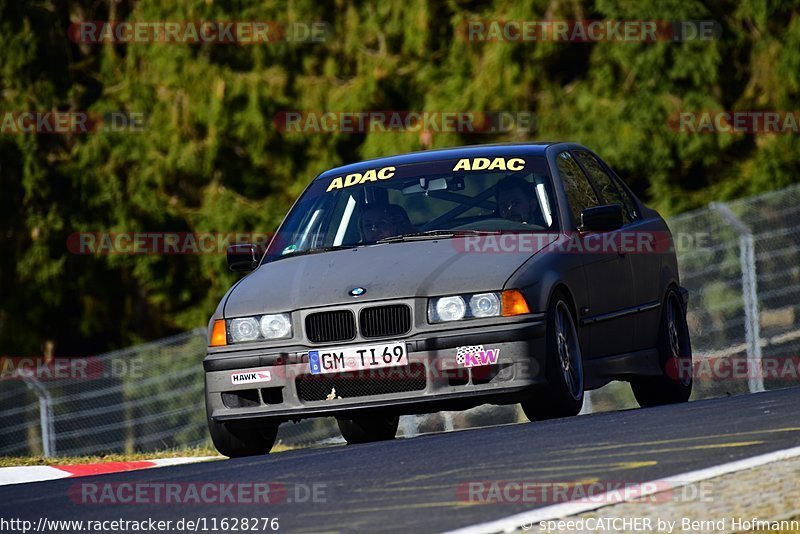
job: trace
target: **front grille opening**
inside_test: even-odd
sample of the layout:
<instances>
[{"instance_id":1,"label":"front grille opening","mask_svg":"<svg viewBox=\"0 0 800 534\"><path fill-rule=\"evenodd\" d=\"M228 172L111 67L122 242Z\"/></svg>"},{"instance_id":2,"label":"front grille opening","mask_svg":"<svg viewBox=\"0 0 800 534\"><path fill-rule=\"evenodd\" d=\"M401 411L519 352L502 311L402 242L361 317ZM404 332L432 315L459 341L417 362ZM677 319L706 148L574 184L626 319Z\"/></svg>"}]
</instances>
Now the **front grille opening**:
<instances>
[{"instance_id":1,"label":"front grille opening","mask_svg":"<svg viewBox=\"0 0 800 534\"><path fill-rule=\"evenodd\" d=\"M489 365L485 366L471 367L472 379L473 384L478 385L490 383L498 376L501 370L500 365Z\"/></svg>"},{"instance_id":2,"label":"front grille opening","mask_svg":"<svg viewBox=\"0 0 800 534\"><path fill-rule=\"evenodd\" d=\"M386 337L401 335L407 333L411 328L411 311L409 306L403 304L374 307L370 307L362 309L359 316L359 322L362 334L365 338Z\"/></svg>"},{"instance_id":3,"label":"front grille opening","mask_svg":"<svg viewBox=\"0 0 800 534\"><path fill-rule=\"evenodd\" d=\"M259 406L260 404L258 389L247 389L245 390L241 390L222 393L222 403L228 408L243 408Z\"/></svg>"},{"instance_id":4,"label":"front grille opening","mask_svg":"<svg viewBox=\"0 0 800 534\"><path fill-rule=\"evenodd\" d=\"M348 372L325 375L305 375L297 377L295 381L300 401L318 401L342 399L357 397L380 395L424 390L427 384L425 366L420 363L412 363L408 366Z\"/></svg>"},{"instance_id":5,"label":"front grille opening","mask_svg":"<svg viewBox=\"0 0 800 534\"><path fill-rule=\"evenodd\" d=\"M462 386L468 384L469 380L469 370L466 368L457 368L451 369L443 370L443 375L447 380L449 386Z\"/></svg>"},{"instance_id":6,"label":"front grille opening","mask_svg":"<svg viewBox=\"0 0 800 534\"><path fill-rule=\"evenodd\" d=\"M283 403L282 387L274 387L270 388L262 388L261 390L262 398L265 404L271 405Z\"/></svg>"},{"instance_id":7,"label":"front grille opening","mask_svg":"<svg viewBox=\"0 0 800 534\"><path fill-rule=\"evenodd\" d=\"M307 335L310 341L318 343L323 342L332 342L353 340L356 336L355 315L349 310L336 310L310 314L306 318L305 323Z\"/></svg>"}]
</instances>

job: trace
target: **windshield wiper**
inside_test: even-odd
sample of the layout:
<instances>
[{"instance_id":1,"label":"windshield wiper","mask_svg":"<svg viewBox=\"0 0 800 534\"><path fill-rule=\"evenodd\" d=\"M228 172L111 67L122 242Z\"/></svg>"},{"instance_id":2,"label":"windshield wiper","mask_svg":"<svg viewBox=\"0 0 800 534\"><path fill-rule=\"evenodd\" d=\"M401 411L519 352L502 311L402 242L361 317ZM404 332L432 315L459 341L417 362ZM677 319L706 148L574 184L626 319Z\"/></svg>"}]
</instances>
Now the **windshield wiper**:
<instances>
[{"instance_id":1,"label":"windshield wiper","mask_svg":"<svg viewBox=\"0 0 800 534\"><path fill-rule=\"evenodd\" d=\"M473 236L496 235L502 233L498 231L470 230L429 230L427 231L410 233L392 236L375 241L376 244L433 239L442 237L445 238L450 238L466 236Z\"/></svg>"},{"instance_id":2,"label":"windshield wiper","mask_svg":"<svg viewBox=\"0 0 800 534\"><path fill-rule=\"evenodd\" d=\"M344 245L326 246L289 252L273 257L269 262L275 261L286 258L326 252L338 250L351 249L362 245L360 244L353 244L351 245Z\"/></svg>"}]
</instances>

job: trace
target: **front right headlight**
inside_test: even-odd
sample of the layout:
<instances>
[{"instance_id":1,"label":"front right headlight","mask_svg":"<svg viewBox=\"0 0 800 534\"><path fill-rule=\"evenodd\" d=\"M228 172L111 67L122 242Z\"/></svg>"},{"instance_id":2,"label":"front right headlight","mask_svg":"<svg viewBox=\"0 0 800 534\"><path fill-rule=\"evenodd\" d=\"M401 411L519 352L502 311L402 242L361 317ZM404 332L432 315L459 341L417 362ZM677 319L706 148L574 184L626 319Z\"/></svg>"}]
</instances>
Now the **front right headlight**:
<instances>
[{"instance_id":1,"label":"front right headlight","mask_svg":"<svg viewBox=\"0 0 800 534\"><path fill-rule=\"evenodd\" d=\"M286 313L274 314L263 315L260 320L260 326L261 332L265 339L279 339L291 337L292 333L292 326L290 316Z\"/></svg>"},{"instance_id":2,"label":"front right headlight","mask_svg":"<svg viewBox=\"0 0 800 534\"><path fill-rule=\"evenodd\" d=\"M239 343L256 341L261 340L269 340L284 339L292 337L293 331L290 314L288 313L280 313L278 314L267 314L260 316L245 317L232 319L227 321L228 336L231 343Z\"/></svg>"},{"instance_id":3,"label":"front right headlight","mask_svg":"<svg viewBox=\"0 0 800 534\"><path fill-rule=\"evenodd\" d=\"M253 317L231 319L229 323L229 329L231 340L235 343L253 341L258 339L260 335L260 330L258 321Z\"/></svg>"}]
</instances>

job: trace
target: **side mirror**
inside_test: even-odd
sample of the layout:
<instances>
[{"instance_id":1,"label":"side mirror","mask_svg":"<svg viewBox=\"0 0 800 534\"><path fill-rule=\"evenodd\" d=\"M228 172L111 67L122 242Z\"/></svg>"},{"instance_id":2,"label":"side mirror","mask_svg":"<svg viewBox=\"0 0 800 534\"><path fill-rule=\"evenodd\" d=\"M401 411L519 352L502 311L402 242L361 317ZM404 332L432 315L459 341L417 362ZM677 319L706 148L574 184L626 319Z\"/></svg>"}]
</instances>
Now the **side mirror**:
<instances>
[{"instance_id":1,"label":"side mirror","mask_svg":"<svg viewBox=\"0 0 800 534\"><path fill-rule=\"evenodd\" d=\"M252 271L258 264L259 259L257 255L255 244L236 244L228 246L227 251L227 260L228 266L231 271Z\"/></svg>"},{"instance_id":2,"label":"side mirror","mask_svg":"<svg viewBox=\"0 0 800 534\"><path fill-rule=\"evenodd\" d=\"M610 204L583 209L581 213L581 230L602 231L611 231L619 228L624 224L622 206L618 204Z\"/></svg>"}]
</instances>

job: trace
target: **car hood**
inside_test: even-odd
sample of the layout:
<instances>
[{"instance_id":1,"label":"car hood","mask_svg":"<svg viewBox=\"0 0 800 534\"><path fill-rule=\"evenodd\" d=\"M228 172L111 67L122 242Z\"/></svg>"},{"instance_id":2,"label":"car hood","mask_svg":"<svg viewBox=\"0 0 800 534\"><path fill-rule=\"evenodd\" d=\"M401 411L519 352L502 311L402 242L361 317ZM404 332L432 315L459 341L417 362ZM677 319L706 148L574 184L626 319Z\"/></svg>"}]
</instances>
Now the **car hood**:
<instances>
[{"instance_id":1,"label":"car hood","mask_svg":"<svg viewBox=\"0 0 800 534\"><path fill-rule=\"evenodd\" d=\"M306 308L387 299L442 295L503 289L507 280L525 261L553 240L556 236L540 236L531 244L504 250L497 241L501 236L486 236L478 247L465 244L465 239L443 239L381 244L280 259L263 265L239 282L231 291L225 304L224 313L225 317L233 317L294 310ZM348 294L355 287L367 289L363 296L356 298Z\"/></svg>"}]
</instances>

